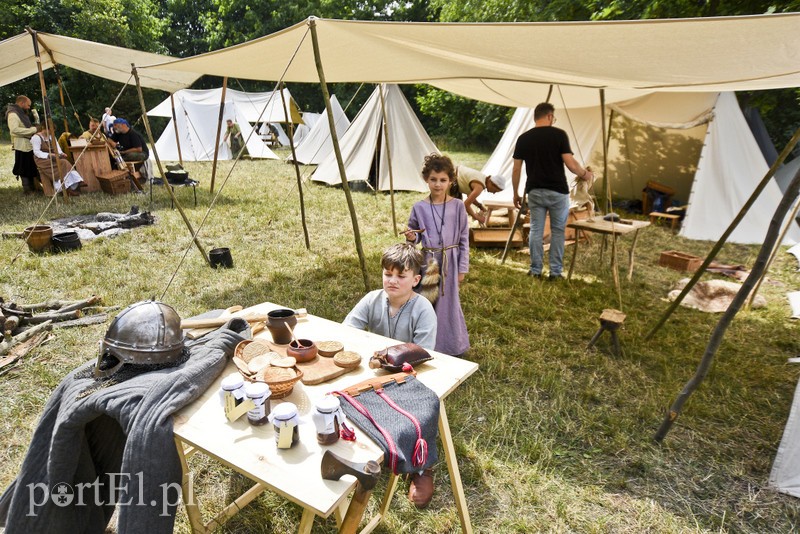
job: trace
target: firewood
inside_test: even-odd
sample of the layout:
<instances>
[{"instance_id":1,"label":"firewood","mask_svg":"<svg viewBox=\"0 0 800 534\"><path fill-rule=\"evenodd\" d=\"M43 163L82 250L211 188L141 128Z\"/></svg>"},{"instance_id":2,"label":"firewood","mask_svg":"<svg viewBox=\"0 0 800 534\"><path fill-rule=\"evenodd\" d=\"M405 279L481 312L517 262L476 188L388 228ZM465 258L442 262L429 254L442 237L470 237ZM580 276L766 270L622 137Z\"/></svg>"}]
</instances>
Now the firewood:
<instances>
[{"instance_id":1,"label":"firewood","mask_svg":"<svg viewBox=\"0 0 800 534\"><path fill-rule=\"evenodd\" d=\"M20 318L16 316L11 316L6 318L3 330L4 337L9 338L12 336L13 332L19 325Z\"/></svg>"},{"instance_id":2,"label":"firewood","mask_svg":"<svg viewBox=\"0 0 800 534\"><path fill-rule=\"evenodd\" d=\"M83 326L103 323L108 320L108 314L102 313L98 314L81 317L77 319L53 323L53 328L62 328L78 326Z\"/></svg>"},{"instance_id":3,"label":"firewood","mask_svg":"<svg viewBox=\"0 0 800 534\"><path fill-rule=\"evenodd\" d=\"M60 312L67 312L77 310L100 303L101 299L99 296L93 295L86 299L78 301L65 305L61 307L56 311Z\"/></svg>"},{"instance_id":4,"label":"firewood","mask_svg":"<svg viewBox=\"0 0 800 534\"><path fill-rule=\"evenodd\" d=\"M10 348L7 356L0 358L0 370L9 365L17 361L29 353L34 348L41 344L50 334L46 331L42 331L33 336L33 337Z\"/></svg>"},{"instance_id":5,"label":"firewood","mask_svg":"<svg viewBox=\"0 0 800 534\"><path fill-rule=\"evenodd\" d=\"M75 311L63 312L54 312L37 314L30 317L22 318L22 324L39 324L48 321L62 321L76 319L82 316L81 310L73 310Z\"/></svg>"},{"instance_id":6,"label":"firewood","mask_svg":"<svg viewBox=\"0 0 800 534\"><path fill-rule=\"evenodd\" d=\"M30 339L40 332L49 331L52 327L52 321L47 321L37 325L13 337L9 340L0 341L0 355L5 355L14 347Z\"/></svg>"}]
</instances>

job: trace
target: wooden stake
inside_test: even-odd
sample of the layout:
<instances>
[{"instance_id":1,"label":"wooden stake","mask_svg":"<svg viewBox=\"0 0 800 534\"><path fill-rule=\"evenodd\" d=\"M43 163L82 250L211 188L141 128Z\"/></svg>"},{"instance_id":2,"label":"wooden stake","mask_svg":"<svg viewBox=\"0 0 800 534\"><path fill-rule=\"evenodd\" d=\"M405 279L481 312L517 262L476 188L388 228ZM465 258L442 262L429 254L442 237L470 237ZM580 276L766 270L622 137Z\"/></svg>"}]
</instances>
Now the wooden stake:
<instances>
[{"instance_id":1,"label":"wooden stake","mask_svg":"<svg viewBox=\"0 0 800 534\"><path fill-rule=\"evenodd\" d=\"M182 154L180 142L179 134L174 103L174 94L170 93L171 112L172 116L177 148L178 152L179 160L181 167L183 166Z\"/></svg>"},{"instance_id":2,"label":"wooden stake","mask_svg":"<svg viewBox=\"0 0 800 534\"><path fill-rule=\"evenodd\" d=\"M192 239L203 257L207 265L211 265L206 252L200 243L192 226L181 205L175 195L172 187L168 182L156 149L156 145L153 137L148 118L142 91L137 71L135 65L131 64L132 70L131 72L135 79L139 101L142 113L142 118L148 138L152 146L154 156L160 175L164 178L162 183L170 196L172 201L178 210L192 237Z\"/></svg>"},{"instance_id":3,"label":"wooden stake","mask_svg":"<svg viewBox=\"0 0 800 534\"><path fill-rule=\"evenodd\" d=\"M390 148L389 127L388 118L386 112L383 92L384 84L380 84L378 86L383 118L384 144L387 156L390 186L390 194L392 218L392 231L397 231L396 219L395 200L393 184L393 173L391 152ZM376 189L378 189L380 185L378 182ZM380 178L378 178L379 183Z\"/></svg>"},{"instance_id":4,"label":"wooden stake","mask_svg":"<svg viewBox=\"0 0 800 534\"><path fill-rule=\"evenodd\" d=\"M297 160L293 136L293 124L290 119L289 114L283 92L283 83L281 83L279 89L284 110L284 114L290 131L289 139L293 165L295 170L299 196L301 215L301 220L304 236L306 248L310 251L310 243L306 220L302 179Z\"/></svg>"},{"instance_id":5,"label":"wooden stake","mask_svg":"<svg viewBox=\"0 0 800 534\"><path fill-rule=\"evenodd\" d=\"M762 180L756 187L750 197L711 250L701 266L697 270L678 296L671 304L656 324L644 339L650 340L666 322L674 311L697 282L721 249L724 244L758 198L761 193L771 180L777 170L783 163L800 139L800 129L799 127Z\"/></svg>"},{"instance_id":6,"label":"wooden stake","mask_svg":"<svg viewBox=\"0 0 800 534\"><path fill-rule=\"evenodd\" d=\"M325 103L333 147L338 166L343 189L350 214L354 234L354 238L364 283L365 291L370 291L369 280L360 234L357 217L345 170L337 133L336 134L335 121L322 65L317 35L315 17L310 17L308 22L310 29L316 66Z\"/></svg>"},{"instance_id":7,"label":"wooden stake","mask_svg":"<svg viewBox=\"0 0 800 534\"><path fill-rule=\"evenodd\" d=\"M227 76L223 77L223 81L218 119L218 124L215 141L215 146L210 187L210 191L212 194L214 190L215 178L217 167L219 147L220 143L221 131L227 86ZM239 155L234 155L234 160L237 156Z\"/></svg>"},{"instance_id":8,"label":"wooden stake","mask_svg":"<svg viewBox=\"0 0 800 534\"><path fill-rule=\"evenodd\" d=\"M694 376L688 381L671 406L654 437L657 442L661 443L679 415L684 404L701 383L707 374L716 353L723 340L727 328L745 301L756 282L766 269L768 258L777 240L784 219L800 191L800 171L798 171L787 189L772 218L764 241L752 270L713 331Z\"/></svg>"}]
</instances>

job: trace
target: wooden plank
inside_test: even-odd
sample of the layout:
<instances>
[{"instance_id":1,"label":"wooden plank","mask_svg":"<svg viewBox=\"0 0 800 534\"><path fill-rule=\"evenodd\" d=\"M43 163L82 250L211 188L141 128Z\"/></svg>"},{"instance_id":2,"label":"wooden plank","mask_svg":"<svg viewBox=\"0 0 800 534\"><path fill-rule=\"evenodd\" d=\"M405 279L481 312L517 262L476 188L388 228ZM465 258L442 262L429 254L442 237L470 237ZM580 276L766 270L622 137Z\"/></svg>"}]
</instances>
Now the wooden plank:
<instances>
[{"instance_id":1,"label":"wooden plank","mask_svg":"<svg viewBox=\"0 0 800 534\"><path fill-rule=\"evenodd\" d=\"M298 363L297 366L304 372L301 382L306 385L315 385L327 382L359 368L344 368L340 367L334 363L333 358L317 356L314 361L303 363Z\"/></svg>"}]
</instances>

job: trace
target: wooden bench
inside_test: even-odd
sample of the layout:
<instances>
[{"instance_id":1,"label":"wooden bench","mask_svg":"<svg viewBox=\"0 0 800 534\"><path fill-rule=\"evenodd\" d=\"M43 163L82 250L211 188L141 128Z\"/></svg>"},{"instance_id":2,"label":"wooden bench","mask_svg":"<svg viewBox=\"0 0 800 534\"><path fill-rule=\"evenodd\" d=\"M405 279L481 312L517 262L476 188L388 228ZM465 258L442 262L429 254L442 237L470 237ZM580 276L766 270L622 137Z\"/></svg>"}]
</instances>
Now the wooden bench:
<instances>
[{"instance_id":1,"label":"wooden bench","mask_svg":"<svg viewBox=\"0 0 800 534\"><path fill-rule=\"evenodd\" d=\"M650 212L649 216L651 224L655 224L659 220L666 220L670 222L670 226L672 231L676 231L678 225L680 221L680 216L678 215L660 212Z\"/></svg>"}]
</instances>

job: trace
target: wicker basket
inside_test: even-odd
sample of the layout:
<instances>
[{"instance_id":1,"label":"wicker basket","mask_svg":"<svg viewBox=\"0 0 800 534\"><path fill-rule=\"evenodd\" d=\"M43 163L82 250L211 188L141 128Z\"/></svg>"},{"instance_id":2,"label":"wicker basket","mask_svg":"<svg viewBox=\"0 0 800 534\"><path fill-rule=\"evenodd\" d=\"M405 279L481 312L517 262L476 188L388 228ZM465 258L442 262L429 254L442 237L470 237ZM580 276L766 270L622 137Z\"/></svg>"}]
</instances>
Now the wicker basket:
<instances>
[{"instance_id":1,"label":"wicker basket","mask_svg":"<svg viewBox=\"0 0 800 534\"><path fill-rule=\"evenodd\" d=\"M99 174L96 176L102 190L107 194L114 195L125 194L130 192L130 182L127 170L112 170L111 172L103 174Z\"/></svg>"},{"instance_id":2,"label":"wicker basket","mask_svg":"<svg viewBox=\"0 0 800 534\"><path fill-rule=\"evenodd\" d=\"M290 394L294 386L303 376L303 371L296 366L288 368L295 373L294 377L279 380L269 381L263 380L258 377L256 373L246 373L242 367L237 364L237 369L244 378L251 382L264 382L269 386L271 393L270 399L281 399ZM254 341L250 340L242 340L236 347L234 351L234 358L247 363L243 353L245 348Z\"/></svg>"},{"instance_id":3,"label":"wicker basket","mask_svg":"<svg viewBox=\"0 0 800 534\"><path fill-rule=\"evenodd\" d=\"M677 251L672 250L662 252L659 259L659 265L667 267L675 270L682 271L694 272L699 268L703 261L703 259L699 257Z\"/></svg>"}]
</instances>

